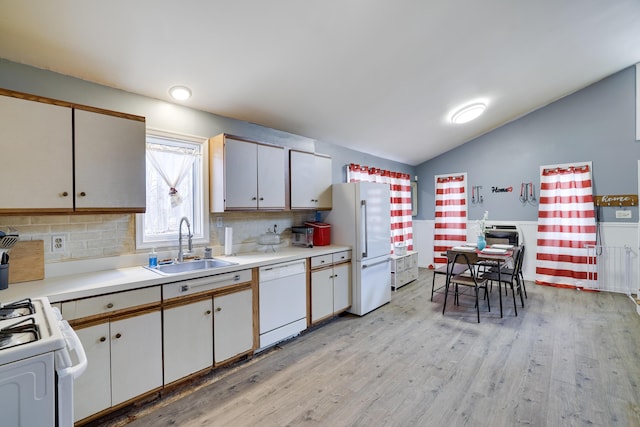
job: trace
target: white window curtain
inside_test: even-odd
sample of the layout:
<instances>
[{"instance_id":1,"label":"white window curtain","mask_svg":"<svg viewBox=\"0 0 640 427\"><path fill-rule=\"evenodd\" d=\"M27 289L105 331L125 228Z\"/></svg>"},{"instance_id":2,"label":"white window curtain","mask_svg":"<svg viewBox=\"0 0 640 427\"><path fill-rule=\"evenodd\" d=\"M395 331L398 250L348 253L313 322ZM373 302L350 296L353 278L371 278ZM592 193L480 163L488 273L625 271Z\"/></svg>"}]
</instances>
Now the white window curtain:
<instances>
[{"instance_id":1,"label":"white window curtain","mask_svg":"<svg viewBox=\"0 0 640 427\"><path fill-rule=\"evenodd\" d=\"M183 199L182 195L178 191L178 187L183 180L192 169L194 162L200 154L196 149L185 147L175 146L150 142L147 142L146 148L147 158L152 166L158 173L166 184L173 209L182 203Z\"/></svg>"},{"instance_id":2,"label":"white window curtain","mask_svg":"<svg viewBox=\"0 0 640 427\"><path fill-rule=\"evenodd\" d=\"M437 267L447 263L447 258L440 255L452 247L460 244L466 242L467 226L466 179L466 174L462 174L442 175L435 177L435 214L434 237L434 262Z\"/></svg>"},{"instance_id":3,"label":"white window curtain","mask_svg":"<svg viewBox=\"0 0 640 427\"><path fill-rule=\"evenodd\" d=\"M410 175L404 173L390 171L351 163L347 169L347 182L373 182L389 184L391 193L390 205L391 227L391 251L393 251L396 244L404 244L408 250L413 250L412 219L411 190Z\"/></svg>"},{"instance_id":4,"label":"white window curtain","mask_svg":"<svg viewBox=\"0 0 640 427\"><path fill-rule=\"evenodd\" d=\"M541 179L539 204L537 248L536 284L574 288L584 288L588 278L589 266L592 270L596 260L594 256L590 259L586 245L596 245L596 227L592 188L592 180L591 163L574 165L546 166L541 167ZM589 278L594 280L592 271Z\"/></svg>"}]
</instances>

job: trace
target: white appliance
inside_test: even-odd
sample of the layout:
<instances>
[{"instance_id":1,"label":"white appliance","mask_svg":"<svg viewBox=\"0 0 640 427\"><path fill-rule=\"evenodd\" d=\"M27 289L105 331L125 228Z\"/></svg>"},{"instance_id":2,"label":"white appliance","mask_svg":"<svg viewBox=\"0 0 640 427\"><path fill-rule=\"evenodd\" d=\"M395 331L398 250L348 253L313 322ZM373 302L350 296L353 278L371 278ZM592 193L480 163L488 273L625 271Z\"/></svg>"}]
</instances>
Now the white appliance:
<instances>
[{"instance_id":1,"label":"white appliance","mask_svg":"<svg viewBox=\"0 0 640 427\"><path fill-rule=\"evenodd\" d=\"M390 221L390 190L388 184L360 182L352 183L333 184L333 206L326 219L332 226L332 243L352 246L353 255L352 284L352 304L349 312L361 316L391 301L391 285L390 258L391 244Z\"/></svg>"},{"instance_id":2,"label":"white appliance","mask_svg":"<svg viewBox=\"0 0 640 427\"><path fill-rule=\"evenodd\" d=\"M298 335L302 330L306 329L307 303L306 268L306 260L298 260L259 268L259 309L260 331L260 351L282 340Z\"/></svg>"},{"instance_id":3,"label":"white appliance","mask_svg":"<svg viewBox=\"0 0 640 427\"><path fill-rule=\"evenodd\" d=\"M77 335L56 309L52 308L47 298L23 300L0 306L0 412L3 425L19 427L73 427L73 379L81 375L87 365L86 355Z\"/></svg>"}]
</instances>

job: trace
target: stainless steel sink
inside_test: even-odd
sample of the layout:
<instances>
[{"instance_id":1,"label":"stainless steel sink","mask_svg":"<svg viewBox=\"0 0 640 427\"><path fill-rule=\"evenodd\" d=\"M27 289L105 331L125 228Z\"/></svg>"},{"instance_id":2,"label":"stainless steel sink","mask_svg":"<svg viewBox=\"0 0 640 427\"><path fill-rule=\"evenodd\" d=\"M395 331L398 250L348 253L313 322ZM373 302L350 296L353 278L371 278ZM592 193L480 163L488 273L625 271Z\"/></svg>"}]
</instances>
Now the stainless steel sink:
<instances>
[{"instance_id":1,"label":"stainless steel sink","mask_svg":"<svg viewBox=\"0 0 640 427\"><path fill-rule=\"evenodd\" d=\"M211 270L233 265L237 265L237 263L221 260L213 258L214 259L203 259L181 262L174 262L170 264L162 264L154 268L144 267L161 275L171 275L189 272Z\"/></svg>"}]
</instances>

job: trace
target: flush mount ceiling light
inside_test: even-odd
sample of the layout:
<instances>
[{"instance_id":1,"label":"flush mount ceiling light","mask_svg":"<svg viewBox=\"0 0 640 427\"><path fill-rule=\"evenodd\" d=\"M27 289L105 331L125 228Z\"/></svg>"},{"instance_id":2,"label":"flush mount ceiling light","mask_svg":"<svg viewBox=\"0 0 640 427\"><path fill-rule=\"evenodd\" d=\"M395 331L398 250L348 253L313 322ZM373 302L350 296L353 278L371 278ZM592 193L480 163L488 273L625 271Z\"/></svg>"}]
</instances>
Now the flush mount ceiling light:
<instances>
[{"instance_id":1,"label":"flush mount ceiling light","mask_svg":"<svg viewBox=\"0 0 640 427\"><path fill-rule=\"evenodd\" d=\"M483 113L486 108L486 104L482 103L473 103L463 107L455 112L451 116L451 122L455 124L461 124L466 123L475 119Z\"/></svg>"},{"instance_id":2,"label":"flush mount ceiling light","mask_svg":"<svg viewBox=\"0 0 640 427\"><path fill-rule=\"evenodd\" d=\"M179 100L185 100L190 98L191 96L191 91L188 87L184 86L173 86L169 91L170 94L174 99Z\"/></svg>"}]
</instances>

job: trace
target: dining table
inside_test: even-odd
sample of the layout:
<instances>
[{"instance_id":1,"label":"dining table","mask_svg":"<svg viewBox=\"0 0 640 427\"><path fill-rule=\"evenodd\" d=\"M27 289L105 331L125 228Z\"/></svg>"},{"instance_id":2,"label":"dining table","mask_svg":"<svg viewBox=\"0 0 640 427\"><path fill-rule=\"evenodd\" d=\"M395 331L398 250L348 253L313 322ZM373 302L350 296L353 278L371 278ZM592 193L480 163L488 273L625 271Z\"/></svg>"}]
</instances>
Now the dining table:
<instances>
[{"instance_id":1,"label":"dining table","mask_svg":"<svg viewBox=\"0 0 640 427\"><path fill-rule=\"evenodd\" d=\"M500 308L500 317L503 318L503 308L501 286L502 286L501 277L501 271L509 261L513 261L513 245L499 244L488 246L481 250L474 244L466 244L468 245L455 246L448 250L450 251L459 252L472 252L477 254L477 258L478 260L476 264L477 268L483 268L497 267L498 276L499 302ZM441 255L447 256L446 251Z\"/></svg>"}]
</instances>

